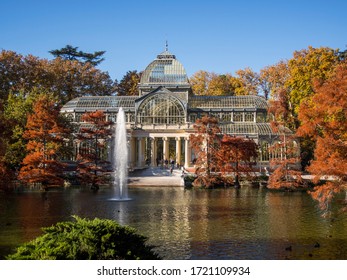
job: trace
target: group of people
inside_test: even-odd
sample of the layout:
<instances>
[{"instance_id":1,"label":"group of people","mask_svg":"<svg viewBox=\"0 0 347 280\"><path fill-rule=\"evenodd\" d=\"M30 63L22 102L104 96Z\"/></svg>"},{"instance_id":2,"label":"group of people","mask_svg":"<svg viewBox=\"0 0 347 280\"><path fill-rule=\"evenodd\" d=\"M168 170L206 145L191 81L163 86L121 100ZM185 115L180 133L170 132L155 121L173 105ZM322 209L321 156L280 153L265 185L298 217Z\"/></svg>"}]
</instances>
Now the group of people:
<instances>
[{"instance_id":1,"label":"group of people","mask_svg":"<svg viewBox=\"0 0 347 280\"><path fill-rule=\"evenodd\" d=\"M170 160L166 159L165 160L157 158L156 161L157 166L162 168L163 170L163 168L167 169L170 168L170 173L172 173L174 168L175 168L175 160L171 159ZM178 162L177 164L177 168L181 167L180 166Z\"/></svg>"}]
</instances>

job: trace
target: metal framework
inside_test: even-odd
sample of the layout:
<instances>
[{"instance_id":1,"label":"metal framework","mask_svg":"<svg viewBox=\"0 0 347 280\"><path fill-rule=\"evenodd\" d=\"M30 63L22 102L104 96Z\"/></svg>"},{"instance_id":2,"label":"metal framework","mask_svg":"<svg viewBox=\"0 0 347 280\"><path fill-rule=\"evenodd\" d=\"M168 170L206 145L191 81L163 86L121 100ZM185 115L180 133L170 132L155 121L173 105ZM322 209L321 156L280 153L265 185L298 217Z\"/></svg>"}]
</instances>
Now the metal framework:
<instances>
[{"instance_id":1,"label":"metal framework","mask_svg":"<svg viewBox=\"0 0 347 280\"><path fill-rule=\"evenodd\" d=\"M164 85L167 84L178 84L176 85L184 84L188 84L188 78L185 70L182 64L177 60L175 56L170 53L167 50L162 53L151 63L150 63L142 74L140 83L143 85L156 84Z\"/></svg>"},{"instance_id":2,"label":"metal framework","mask_svg":"<svg viewBox=\"0 0 347 280\"><path fill-rule=\"evenodd\" d=\"M68 112L77 111L94 111L98 110L107 111L117 111L121 107L127 110L134 110L135 106L135 101L139 96L85 96L83 97L79 97L72 100L63 106L62 111Z\"/></svg>"},{"instance_id":3,"label":"metal framework","mask_svg":"<svg viewBox=\"0 0 347 280\"><path fill-rule=\"evenodd\" d=\"M259 144L260 156L259 161L267 161L275 155L269 154L269 147L280 140L280 135L292 134L290 130L286 128L277 133L270 126L267 113L268 105L264 97L251 95L243 96L195 96L192 92L185 69L175 56L168 52L167 45L165 51L158 55L156 59L150 63L144 71L138 86L139 90L139 96L88 96L75 98L62 107L61 112L67 116L71 122L76 124L76 132L81 132L82 128L90 127L92 125L82 121L82 114L99 110L105 112L107 121L115 121L120 107L124 108L129 138L129 148L131 152L129 166L143 167L146 158L151 158L151 162L155 165L155 159L159 157L168 157L169 153L175 154L178 162L182 161L184 153L184 164L187 168L190 164L192 155L189 145L189 135L194 132L193 123L199 118L207 114L216 117L219 121L219 126L223 133L241 137L248 137L254 140ZM83 145L89 144L75 141L76 154L82 151ZM277 153L282 157L282 149Z\"/></svg>"},{"instance_id":4,"label":"metal framework","mask_svg":"<svg viewBox=\"0 0 347 280\"><path fill-rule=\"evenodd\" d=\"M185 110L181 102L176 98L174 96L157 94L158 95L153 95L146 99L139 107L137 114L137 122L143 124L183 124L185 121Z\"/></svg>"},{"instance_id":5,"label":"metal framework","mask_svg":"<svg viewBox=\"0 0 347 280\"><path fill-rule=\"evenodd\" d=\"M221 108L219 109L225 108L229 109L234 108L240 108L244 109L248 108L267 109L268 107L266 100L262 97L258 96L249 95L245 96L193 96L189 98L189 107L192 108L208 109L217 108Z\"/></svg>"},{"instance_id":6,"label":"metal framework","mask_svg":"<svg viewBox=\"0 0 347 280\"><path fill-rule=\"evenodd\" d=\"M255 123L248 122L244 123L230 123L226 124L226 123L220 125L220 127L223 133L234 135L269 135L274 134L269 123Z\"/></svg>"}]
</instances>

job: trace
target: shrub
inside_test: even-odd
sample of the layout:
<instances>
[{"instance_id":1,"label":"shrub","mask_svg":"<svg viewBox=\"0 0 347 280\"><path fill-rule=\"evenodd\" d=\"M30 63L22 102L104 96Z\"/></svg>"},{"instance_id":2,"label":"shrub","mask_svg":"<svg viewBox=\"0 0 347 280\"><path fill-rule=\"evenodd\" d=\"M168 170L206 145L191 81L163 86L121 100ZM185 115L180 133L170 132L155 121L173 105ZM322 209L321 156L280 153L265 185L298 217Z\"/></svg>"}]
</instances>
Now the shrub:
<instances>
[{"instance_id":1,"label":"shrub","mask_svg":"<svg viewBox=\"0 0 347 280\"><path fill-rule=\"evenodd\" d=\"M64 222L60 222L53 226L42 229L44 234L29 242L19 247L14 254L7 256L7 259L18 260L56 260L112 260L159 259L159 256L153 252L153 246L146 245L147 238L141 235L137 234L135 229L127 226L120 226L116 221L95 218L94 220L83 219L76 216L73 216L76 221Z\"/></svg>"}]
</instances>

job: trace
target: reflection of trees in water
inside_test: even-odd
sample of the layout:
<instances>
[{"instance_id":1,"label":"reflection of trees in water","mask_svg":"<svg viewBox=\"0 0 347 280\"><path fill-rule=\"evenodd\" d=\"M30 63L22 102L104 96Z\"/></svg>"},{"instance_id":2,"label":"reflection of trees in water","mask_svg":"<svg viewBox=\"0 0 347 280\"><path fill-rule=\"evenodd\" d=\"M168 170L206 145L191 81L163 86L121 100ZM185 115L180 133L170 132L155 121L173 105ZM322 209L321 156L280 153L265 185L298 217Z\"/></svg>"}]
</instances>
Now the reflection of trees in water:
<instances>
[{"instance_id":1,"label":"reflection of trees in water","mask_svg":"<svg viewBox=\"0 0 347 280\"><path fill-rule=\"evenodd\" d=\"M176 187L138 187L129 189L129 194L134 200L125 202L107 201L112 195L112 189L101 189L96 194L87 189L65 189L65 191L49 192L44 200L39 193L25 193L18 195L0 195L0 206L11 225L0 229L0 241L5 239L10 229L16 237L9 242L21 243L41 234L40 227L54 225L57 221L71 220L71 214L89 218L97 217L114 219L123 225L129 225L137 229L139 233L149 237L149 243L158 246L157 250L164 258L175 259L191 258L212 259L230 258L239 259L258 259L309 258L308 254L320 259L336 258L343 259L347 258L347 244L344 238L347 233L347 221L339 218L332 221L321 217L315 203L307 193L294 193L272 192L258 188L244 187L240 189L186 190ZM314 248L315 242L320 242L320 248ZM287 246L292 246L292 251L285 251ZM3 216L0 220L4 222Z\"/></svg>"}]
</instances>

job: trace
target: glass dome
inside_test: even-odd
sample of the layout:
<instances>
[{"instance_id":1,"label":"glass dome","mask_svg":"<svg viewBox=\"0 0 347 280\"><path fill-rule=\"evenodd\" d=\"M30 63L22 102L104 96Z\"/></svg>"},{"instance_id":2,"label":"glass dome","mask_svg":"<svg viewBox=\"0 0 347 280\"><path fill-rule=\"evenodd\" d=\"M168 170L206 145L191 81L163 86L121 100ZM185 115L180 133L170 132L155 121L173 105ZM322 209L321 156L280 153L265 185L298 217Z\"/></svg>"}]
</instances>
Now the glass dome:
<instances>
[{"instance_id":1,"label":"glass dome","mask_svg":"<svg viewBox=\"0 0 347 280\"><path fill-rule=\"evenodd\" d=\"M158 85L173 84L177 85L184 84L188 84L188 78L185 70L182 64L176 59L175 55L171 54L167 49L165 51L158 55L156 59L151 63L147 67L142 74L140 84L145 85Z\"/></svg>"}]
</instances>

